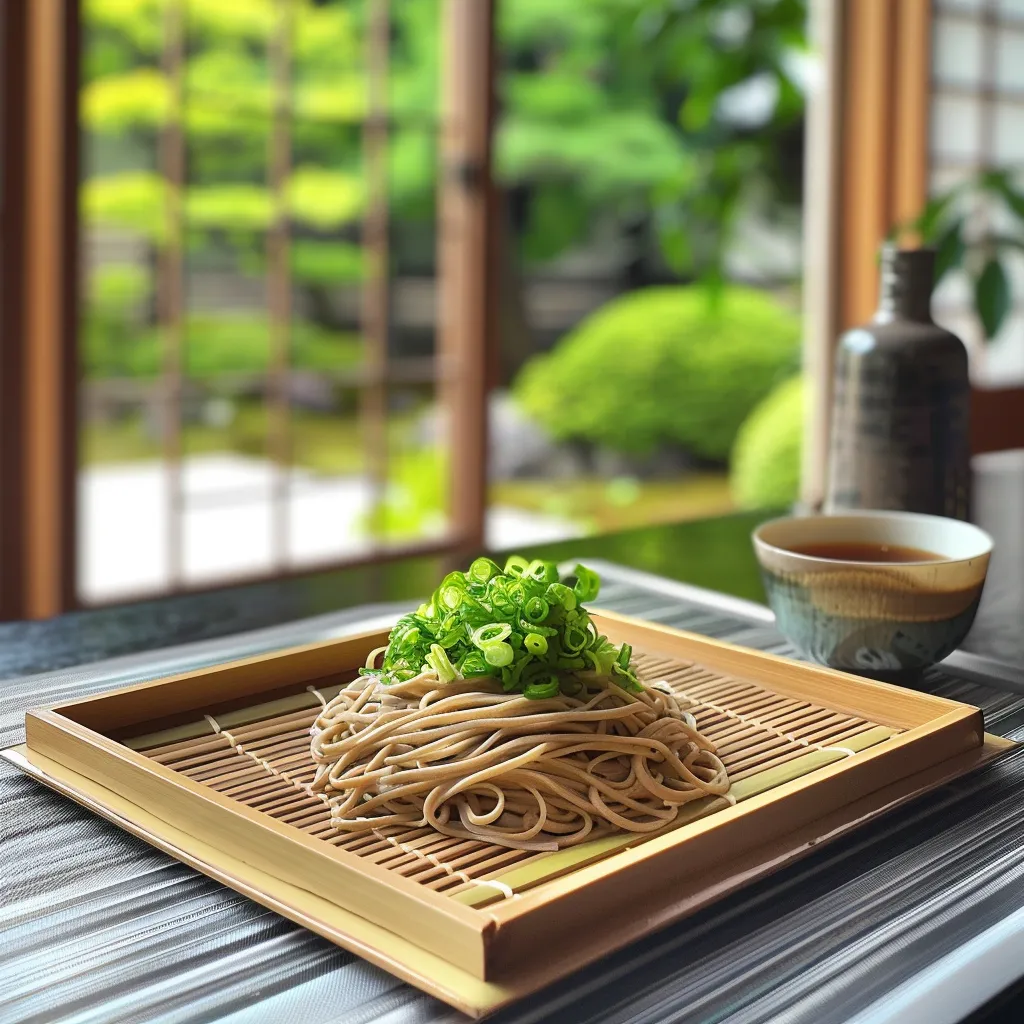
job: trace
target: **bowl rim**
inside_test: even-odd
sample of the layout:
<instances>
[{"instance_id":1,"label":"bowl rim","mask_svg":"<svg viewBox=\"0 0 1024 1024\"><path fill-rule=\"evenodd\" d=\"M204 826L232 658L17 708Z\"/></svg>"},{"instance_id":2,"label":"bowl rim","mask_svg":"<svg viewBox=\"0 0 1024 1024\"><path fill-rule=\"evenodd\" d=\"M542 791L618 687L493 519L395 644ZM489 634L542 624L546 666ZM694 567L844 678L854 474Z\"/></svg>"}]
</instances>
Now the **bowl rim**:
<instances>
[{"instance_id":1,"label":"bowl rim","mask_svg":"<svg viewBox=\"0 0 1024 1024\"><path fill-rule=\"evenodd\" d=\"M794 514L774 517L759 524L750 534L756 552L761 548L810 563L831 566L889 569L946 565L961 565L991 556L996 543L990 534L974 523L925 513L890 510L844 510L836 513L824 513ZM759 536L764 529L785 522L806 521L841 518L867 518L909 521L924 520L948 522L968 529L976 534L984 549L973 555L961 558L946 556L935 559L902 562L868 561L830 558L807 554L774 544Z\"/></svg>"}]
</instances>

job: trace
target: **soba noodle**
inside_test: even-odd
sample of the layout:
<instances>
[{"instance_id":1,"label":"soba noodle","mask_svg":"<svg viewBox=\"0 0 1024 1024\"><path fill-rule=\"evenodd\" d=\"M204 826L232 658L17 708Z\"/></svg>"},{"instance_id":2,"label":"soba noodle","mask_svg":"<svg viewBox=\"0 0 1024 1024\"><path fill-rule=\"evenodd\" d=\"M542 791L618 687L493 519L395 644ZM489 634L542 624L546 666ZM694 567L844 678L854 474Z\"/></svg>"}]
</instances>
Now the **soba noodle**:
<instances>
[{"instance_id":1,"label":"soba noodle","mask_svg":"<svg viewBox=\"0 0 1024 1024\"><path fill-rule=\"evenodd\" d=\"M333 828L349 833L387 826L430 827L446 835L528 850L554 850L618 830L645 833L670 825L689 801L727 793L730 781L713 745L698 732L694 718L666 687L646 686L634 693L603 677L577 672L582 688L575 696L559 695L541 700L503 691L499 683L483 678L442 683L431 670L390 686L374 676L356 678L325 707L313 726L312 757L320 765L312 786L330 801Z\"/></svg>"}]
</instances>

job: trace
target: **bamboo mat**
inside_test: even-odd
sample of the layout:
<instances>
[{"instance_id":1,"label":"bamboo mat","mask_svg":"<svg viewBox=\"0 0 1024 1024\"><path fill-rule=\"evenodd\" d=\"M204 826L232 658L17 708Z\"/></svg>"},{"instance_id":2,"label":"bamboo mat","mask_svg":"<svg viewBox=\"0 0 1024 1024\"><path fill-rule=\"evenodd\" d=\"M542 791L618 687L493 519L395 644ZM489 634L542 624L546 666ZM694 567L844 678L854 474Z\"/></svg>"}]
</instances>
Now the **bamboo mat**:
<instances>
[{"instance_id":1,"label":"bamboo mat","mask_svg":"<svg viewBox=\"0 0 1024 1024\"><path fill-rule=\"evenodd\" d=\"M481 841L445 836L430 828L381 827L365 833L335 832L326 798L308 789L316 770L310 755L310 730L323 704L340 690L343 679L334 686L300 689L292 696L215 717L208 715L186 726L127 740L126 744L187 777L323 841L472 906L481 906L659 834L612 833L557 853L513 850ZM695 717L700 731L715 745L730 775L732 798L739 802L892 737L896 730L775 693L759 685L712 671L698 664L635 652L638 673L649 682L664 681ZM723 798L704 798L683 809L673 828L727 806Z\"/></svg>"}]
</instances>

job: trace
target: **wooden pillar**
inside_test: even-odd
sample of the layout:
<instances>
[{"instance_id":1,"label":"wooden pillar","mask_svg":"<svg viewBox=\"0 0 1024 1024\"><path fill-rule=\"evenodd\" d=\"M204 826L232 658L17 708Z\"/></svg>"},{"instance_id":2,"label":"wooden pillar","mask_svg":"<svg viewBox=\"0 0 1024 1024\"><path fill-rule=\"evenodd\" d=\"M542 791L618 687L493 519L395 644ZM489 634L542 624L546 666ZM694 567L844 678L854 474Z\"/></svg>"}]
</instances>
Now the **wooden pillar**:
<instances>
[{"instance_id":1,"label":"wooden pillar","mask_svg":"<svg viewBox=\"0 0 1024 1024\"><path fill-rule=\"evenodd\" d=\"M0 507L3 540L0 555L0 614L5 618L45 618L70 609L75 603L76 448L77 180L78 4L71 0L34 0L30 5L4 4L3 53L4 253L0 291L0 354L3 496Z\"/></svg>"},{"instance_id":2,"label":"wooden pillar","mask_svg":"<svg viewBox=\"0 0 1024 1024\"><path fill-rule=\"evenodd\" d=\"M0 3L0 153L4 154L0 174L0 304L0 621L23 617L25 565L23 542L23 443L22 404L24 372L22 339L24 328L25 161L17 155L24 153L27 116L24 99L28 81L25 43L27 36L27 8L24 4Z\"/></svg>"},{"instance_id":3,"label":"wooden pillar","mask_svg":"<svg viewBox=\"0 0 1024 1024\"><path fill-rule=\"evenodd\" d=\"M492 174L492 132L494 113L494 0L445 0L439 222L439 351L441 359L441 394L449 428L451 466L450 513L454 542L460 552L477 550L483 546L487 491L487 394L490 366L496 341L496 261L495 230L497 206Z\"/></svg>"},{"instance_id":4,"label":"wooden pillar","mask_svg":"<svg viewBox=\"0 0 1024 1024\"><path fill-rule=\"evenodd\" d=\"M920 213L927 199L928 146L931 56L931 0L814 0L814 24L824 73L809 112L806 274L808 319L804 360L811 386L811 411L805 425L802 503L813 508L822 500L826 475L833 355L838 332L872 317L877 301L879 247L889 233Z\"/></svg>"},{"instance_id":5,"label":"wooden pillar","mask_svg":"<svg viewBox=\"0 0 1024 1024\"><path fill-rule=\"evenodd\" d=\"M927 186L931 51L931 0L843 0L844 57L841 119L840 204L841 213L840 280L840 325L843 329L870 318L877 304L879 246L889 232L920 213L927 199Z\"/></svg>"},{"instance_id":6,"label":"wooden pillar","mask_svg":"<svg viewBox=\"0 0 1024 1024\"><path fill-rule=\"evenodd\" d=\"M894 6L896 14L896 47L894 77L895 97L893 131L892 219L895 224L905 224L919 215L928 199L929 189L929 154L932 53L932 0L901 0ZM920 240L908 235L906 241L916 243Z\"/></svg>"}]
</instances>

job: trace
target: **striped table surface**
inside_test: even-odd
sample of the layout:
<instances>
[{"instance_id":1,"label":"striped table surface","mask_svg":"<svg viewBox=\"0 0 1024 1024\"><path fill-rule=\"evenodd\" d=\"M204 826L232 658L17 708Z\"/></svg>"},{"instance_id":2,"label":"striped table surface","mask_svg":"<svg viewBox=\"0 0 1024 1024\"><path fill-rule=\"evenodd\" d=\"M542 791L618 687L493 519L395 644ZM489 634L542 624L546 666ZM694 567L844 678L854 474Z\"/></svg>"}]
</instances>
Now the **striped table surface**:
<instances>
[{"instance_id":1,"label":"striped table surface","mask_svg":"<svg viewBox=\"0 0 1024 1024\"><path fill-rule=\"evenodd\" d=\"M493 1018L506 1024L534 1022L708 1022L956 1021L1024 973L1024 749L962 778L701 913L595 965ZM390 1024L461 1020L460 1014L188 868L0 764L0 1022L272 1021L316 1024L381 1021ZM357 611L4 683L0 698L0 746L21 742L24 709L256 652L382 625L394 610L377 608L372 619ZM792 654L762 607L595 561L605 581L600 606L777 653ZM983 707L989 732L1024 740L1024 672L960 653L921 680L924 689Z\"/></svg>"}]
</instances>

